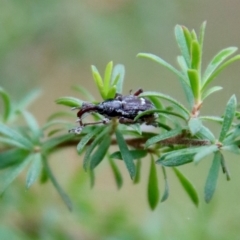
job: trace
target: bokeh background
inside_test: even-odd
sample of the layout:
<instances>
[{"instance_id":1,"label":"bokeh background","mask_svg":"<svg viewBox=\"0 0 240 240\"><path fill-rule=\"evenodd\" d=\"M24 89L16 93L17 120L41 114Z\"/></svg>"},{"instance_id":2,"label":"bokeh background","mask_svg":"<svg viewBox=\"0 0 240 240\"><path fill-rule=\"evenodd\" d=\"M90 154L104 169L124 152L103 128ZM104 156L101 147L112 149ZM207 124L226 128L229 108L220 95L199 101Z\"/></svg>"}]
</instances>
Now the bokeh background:
<instances>
[{"instance_id":1,"label":"bokeh background","mask_svg":"<svg viewBox=\"0 0 240 240\"><path fill-rule=\"evenodd\" d=\"M207 26L204 45L204 67L209 62L213 55L223 48L230 46L240 46L240 1L236 0L169 1L159 0L67 0L0 0L0 84L17 100L33 89L42 89L42 96L29 108L42 125L53 111L64 110L53 101L62 96L80 96L71 90L72 85L80 84L88 89L100 100L91 75L90 66L95 65L102 72L109 61L124 64L126 69L124 92L141 87L146 90L155 90L171 95L185 103L184 95L175 76L162 67L145 59L135 58L138 52L150 52L160 56L172 64L176 66L176 57L179 53L174 37L174 26L179 23L198 30L202 22L207 20ZM107 162L100 165L96 172L96 185L91 190L87 174L82 169L81 160L77 155L75 149L64 149L56 153L51 160L51 166L59 181L70 196L74 205L73 213L67 210L53 187L50 183L44 185L36 184L29 190L25 190L24 175L19 180L14 182L0 201L0 239L78 239L89 240L102 239L106 240L159 239L209 239L213 240L240 239L240 186L239 182L240 168L239 158L232 155L228 156L232 178L231 182L226 182L224 176L220 175L217 191L212 202L206 205L203 200L203 190L211 159L204 160L197 167L192 165L180 167L183 173L194 182L200 196L200 205L197 209L187 197L174 175L169 170L170 198L153 212L148 207L146 194L149 165L148 161L144 162L141 183L137 186L132 184L124 167L120 165L124 178L124 185L121 190L117 190ZM223 91L212 96L201 112L211 115L222 114L227 100L234 93L240 97L239 63L237 62L222 73L218 80L218 85L225 87ZM163 180L159 179L162 188Z\"/></svg>"}]
</instances>

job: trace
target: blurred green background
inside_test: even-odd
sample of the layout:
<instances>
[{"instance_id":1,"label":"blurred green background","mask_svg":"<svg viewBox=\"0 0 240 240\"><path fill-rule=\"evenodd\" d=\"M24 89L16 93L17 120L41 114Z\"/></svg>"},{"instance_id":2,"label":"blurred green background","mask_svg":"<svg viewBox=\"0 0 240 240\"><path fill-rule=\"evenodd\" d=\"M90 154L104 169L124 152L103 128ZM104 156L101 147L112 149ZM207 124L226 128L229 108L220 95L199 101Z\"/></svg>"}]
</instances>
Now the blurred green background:
<instances>
[{"instance_id":1,"label":"blurred green background","mask_svg":"<svg viewBox=\"0 0 240 240\"><path fill-rule=\"evenodd\" d=\"M55 111L64 109L54 103L55 99L62 96L79 96L70 90L72 85L80 84L90 90L100 100L91 76L90 65L96 65L101 72L109 60L126 65L126 74L124 92L128 93L130 89L134 90L141 87L145 90L155 90L171 95L185 103L184 95L175 76L160 66L147 60L135 58L138 52L150 52L160 56L176 66L176 57L179 53L174 38L174 26L179 23L198 30L202 21L207 20L207 26L204 45L204 67L209 62L213 55L224 47L240 45L240 33L239 29L240 17L240 2L236 0L229 1L219 0L202 1L118 0L114 1L106 0L0 0L0 83L17 101L31 89L40 88L44 92L31 108L40 123L44 123L48 116ZM51 165L58 179L70 196L74 205L73 212L68 212L50 182L44 185L36 184L29 190L25 190L24 178L14 182L0 201L0 239L90 239L118 240L143 239L212 239L240 239L240 186L239 182L240 168L239 159L229 154L229 165L233 181L226 182L224 176L220 175L217 191L212 202L206 205L203 200L203 189L210 163L206 158L199 166L185 166L180 168L194 183L199 193L201 201L199 208L195 208L184 192L169 168L170 198L153 212L148 207L146 194L149 165L148 161L144 162L143 167L141 184L136 186L132 184L124 166L119 164L124 177L124 186L119 192L116 188L108 163L101 164L96 171L96 186L91 190L87 174L82 169L81 160L77 155L75 149L64 149L53 155ZM226 101L233 94L240 95L239 62L222 72L217 84L224 87L223 91L209 98L208 105L204 105L202 112L213 115L223 113ZM159 183L163 188L163 179Z\"/></svg>"}]
</instances>

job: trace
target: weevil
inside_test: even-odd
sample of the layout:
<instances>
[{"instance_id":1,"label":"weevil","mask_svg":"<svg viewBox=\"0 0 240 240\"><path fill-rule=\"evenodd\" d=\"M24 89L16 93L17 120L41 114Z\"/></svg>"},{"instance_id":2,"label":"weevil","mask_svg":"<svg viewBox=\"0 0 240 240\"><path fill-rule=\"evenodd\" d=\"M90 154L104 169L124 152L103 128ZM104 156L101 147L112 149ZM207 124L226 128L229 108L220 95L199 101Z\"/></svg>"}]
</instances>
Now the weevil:
<instances>
[{"instance_id":1,"label":"weevil","mask_svg":"<svg viewBox=\"0 0 240 240\"><path fill-rule=\"evenodd\" d=\"M121 94L117 93L113 99L109 99L102 102L98 104L88 103L90 102L84 102L81 107L76 107L72 109L79 109L77 116L78 117L77 122L79 122L80 126L69 131L78 134L82 131L83 127L88 125L103 124L108 124L112 118L117 118L120 124L131 124L140 123L140 124L144 123L148 125L156 125L155 118L156 120L156 116L154 113L152 114L145 115L141 117L136 121L134 121L135 117L142 112L148 110L155 109L155 108L151 101L143 97L138 97L144 90L140 89L133 94L128 95L124 96ZM99 121L88 123L83 123L82 120L84 115L88 113L95 113L93 112L103 115L105 118Z\"/></svg>"}]
</instances>

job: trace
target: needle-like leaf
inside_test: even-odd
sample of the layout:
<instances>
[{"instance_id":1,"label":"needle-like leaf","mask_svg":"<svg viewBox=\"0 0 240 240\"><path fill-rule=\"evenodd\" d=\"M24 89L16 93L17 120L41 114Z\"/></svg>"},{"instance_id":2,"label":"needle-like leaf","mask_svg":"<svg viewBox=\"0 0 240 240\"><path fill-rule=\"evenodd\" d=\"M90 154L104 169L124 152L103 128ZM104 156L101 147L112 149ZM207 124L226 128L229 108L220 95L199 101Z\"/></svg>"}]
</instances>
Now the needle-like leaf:
<instances>
[{"instance_id":1,"label":"needle-like leaf","mask_svg":"<svg viewBox=\"0 0 240 240\"><path fill-rule=\"evenodd\" d=\"M136 169L133 160L132 156L123 137L123 136L119 130L115 130L117 131L115 132L118 145L121 152L122 157L124 161L130 175L131 179L135 179L134 178L136 174Z\"/></svg>"},{"instance_id":2,"label":"needle-like leaf","mask_svg":"<svg viewBox=\"0 0 240 240\"><path fill-rule=\"evenodd\" d=\"M122 187L123 181L121 173L118 168L115 162L116 161L114 161L109 157L108 157L111 168L113 172L116 184L118 189L120 189Z\"/></svg>"},{"instance_id":3,"label":"needle-like leaf","mask_svg":"<svg viewBox=\"0 0 240 240\"><path fill-rule=\"evenodd\" d=\"M12 110L11 102L10 99L9 95L4 89L0 87L0 96L2 97L4 109L3 116L3 120L5 123L8 119Z\"/></svg>"},{"instance_id":4,"label":"needle-like leaf","mask_svg":"<svg viewBox=\"0 0 240 240\"><path fill-rule=\"evenodd\" d=\"M151 209L154 210L159 202L159 196L160 196L158 187L158 183L157 172L155 162L152 156L151 157L151 162L149 175L148 184L148 202Z\"/></svg>"},{"instance_id":5,"label":"needle-like leaf","mask_svg":"<svg viewBox=\"0 0 240 240\"><path fill-rule=\"evenodd\" d=\"M219 174L219 169L221 164L221 160L223 157L222 153L219 151L217 152L215 152L212 164L210 169L208 175L205 186L205 192L204 190L205 196L205 200L208 204L212 198L216 188L218 176Z\"/></svg>"},{"instance_id":6,"label":"needle-like leaf","mask_svg":"<svg viewBox=\"0 0 240 240\"><path fill-rule=\"evenodd\" d=\"M30 188L32 184L36 181L40 174L42 169L42 158L40 153L35 153L34 155L33 153L33 157L31 166L29 170L28 171L26 181L26 187L29 188Z\"/></svg>"},{"instance_id":7,"label":"needle-like leaf","mask_svg":"<svg viewBox=\"0 0 240 240\"><path fill-rule=\"evenodd\" d=\"M219 141L222 142L227 134L231 126L233 119L235 115L236 108L237 102L235 95L233 95L229 100L226 107L224 116L223 120L222 127L219 138Z\"/></svg>"},{"instance_id":8,"label":"needle-like leaf","mask_svg":"<svg viewBox=\"0 0 240 240\"><path fill-rule=\"evenodd\" d=\"M190 181L176 168L173 168L174 171L180 182L188 195L192 201L197 207L199 202L197 191L196 193L196 191L194 187Z\"/></svg>"},{"instance_id":9,"label":"needle-like leaf","mask_svg":"<svg viewBox=\"0 0 240 240\"><path fill-rule=\"evenodd\" d=\"M81 101L81 100L74 97L60 97L62 98L58 98L55 102L58 104L67 106L72 107L78 107L82 106L83 101Z\"/></svg>"}]
</instances>

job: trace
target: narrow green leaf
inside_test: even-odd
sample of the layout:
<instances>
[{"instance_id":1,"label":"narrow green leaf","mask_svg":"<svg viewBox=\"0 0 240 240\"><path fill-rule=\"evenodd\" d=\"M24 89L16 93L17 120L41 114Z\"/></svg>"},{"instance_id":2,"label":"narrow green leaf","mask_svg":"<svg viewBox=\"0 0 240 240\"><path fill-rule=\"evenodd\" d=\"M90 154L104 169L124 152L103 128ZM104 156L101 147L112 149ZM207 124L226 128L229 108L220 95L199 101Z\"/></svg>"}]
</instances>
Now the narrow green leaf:
<instances>
[{"instance_id":1,"label":"narrow green leaf","mask_svg":"<svg viewBox=\"0 0 240 240\"><path fill-rule=\"evenodd\" d=\"M148 96L149 100L153 103L156 108L156 109L163 110L164 108L164 106L158 98L153 96L149 96L149 98Z\"/></svg>"},{"instance_id":2,"label":"narrow green leaf","mask_svg":"<svg viewBox=\"0 0 240 240\"><path fill-rule=\"evenodd\" d=\"M171 167L183 165L189 163L193 161L193 156L194 158L195 153L191 153L187 154L183 154L175 155L171 157L171 153L166 159L164 156L161 156L156 162L157 164L161 164L163 166L167 167Z\"/></svg>"},{"instance_id":3,"label":"narrow green leaf","mask_svg":"<svg viewBox=\"0 0 240 240\"><path fill-rule=\"evenodd\" d=\"M200 119L195 117L192 117L188 122L188 126L190 131L193 136L197 133L199 132L202 127L202 123Z\"/></svg>"},{"instance_id":4,"label":"narrow green leaf","mask_svg":"<svg viewBox=\"0 0 240 240\"><path fill-rule=\"evenodd\" d=\"M64 130L62 129L54 129L50 131L49 131L47 135L49 137L53 137L51 136L55 135L60 132Z\"/></svg>"},{"instance_id":5,"label":"narrow green leaf","mask_svg":"<svg viewBox=\"0 0 240 240\"><path fill-rule=\"evenodd\" d=\"M73 127L72 122L70 125L69 121L61 120L52 120L48 122L47 122L43 125L42 130L45 131L49 128L53 126L59 125L63 125L61 127L63 130L65 126L66 129L72 128L70 127Z\"/></svg>"},{"instance_id":6,"label":"narrow green leaf","mask_svg":"<svg viewBox=\"0 0 240 240\"><path fill-rule=\"evenodd\" d=\"M184 34L188 49L189 55L190 58L190 51L191 47L192 37L190 31L185 26L181 26ZM190 61L189 62L190 64Z\"/></svg>"},{"instance_id":7,"label":"narrow green leaf","mask_svg":"<svg viewBox=\"0 0 240 240\"><path fill-rule=\"evenodd\" d=\"M103 81L101 76L100 73L99 73L97 68L93 65L92 64L91 69L92 73L96 84L97 84L97 86L103 87Z\"/></svg>"},{"instance_id":8,"label":"narrow green leaf","mask_svg":"<svg viewBox=\"0 0 240 240\"><path fill-rule=\"evenodd\" d=\"M26 181L26 187L29 188L30 188L31 185L36 181L39 176L41 172L42 166L42 158L40 153L36 153L32 155L34 156L33 157L31 166L29 170L28 171Z\"/></svg>"},{"instance_id":9,"label":"narrow green leaf","mask_svg":"<svg viewBox=\"0 0 240 240\"><path fill-rule=\"evenodd\" d=\"M56 189L63 201L71 212L72 208L72 204L70 199L59 184L52 172L48 164L47 159L43 159L43 163L44 169L45 169L47 174L53 185Z\"/></svg>"},{"instance_id":10,"label":"narrow green leaf","mask_svg":"<svg viewBox=\"0 0 240 240\"><path fill-rule=\"evenodd\" d=\"M208 139L211 143L215 143L216 141L216 139L212 132L206 127L202 125L200 129L197 133L196 136L200 137L202 139Z\"/></svg>"},{"instance_id":11,"label":"narrow green leaf","mask_svg":"<svg viewBox=\"0 0 240 240\"><path fill-rule=\"evenodd\" d=\"M9 118L10 114L12 110L11 102L9 94L2 88L0 86L0 96L2 97L4 109L3 114L3 121L6 122Z\"/></svg>"},{"instance_id":12,"label":"narrow green leaf","mask_svg":"<svg viewBox=\"0 0 240 240\"><path fill-rule=\"evenodd\" d=\"M178 101L167 95L161 93L155 92L146 91L141 94L140 93L140 97L146 97L150 96L157 97L163 99L164 99L170 102L183 111L184 115L184 116L186 119L190 116L190 112Z\"/></svg>"},{"instance_id":13,"label":"narrow green leaf","mask_svg":"<svg viewBox=\"0 0 240 240\"><path fill-rule=\"evenodd\" d=\"M176 116L184 120L187 120L184 118L186 117L178 113L165 110L157 109L150 109L152 110L147 110L138 114L134 119L135 122L140 118L146 115L150 115L154 113L162 113L164 114Z\"/></svg>"},{"instance_id":14,"label":"narrow green leaf","mask_svg":"<svg viewBox=\"0 0 240 240\"><path fill-rule=\"evenodd\" d=\"M226 173L226 177L227 181L231 180L230 173L225 160L222 154L221 162L222 170L225 175Z\"/></svg>"},{"instance_id":15,"label":"narrow green leaf","mask_svg":"<svg viewBox=\"0 0 240 240\"><path fill-rule=\"evenodd\" d=\"M210 77L215 70L216 70L219 65L223 63L224 60L230 56L235 52L237 51L237 47L228 47L230 48L226 48L217 53L210 62L203 76L203 82L204 86L208 82Z\"/></svg>"},{"instance_id":16,"label":"narrow green leaf","mask_svg":"<svg viewBox=\"0 0 240 240\"><path fill-rule=\"evenodd\" d=\"M202 147L202 149L197 152L197 153L194 157L194 162L197 163L205 157L217 151L218 151L218 146L216 145L209 145L211 146L206 146Z\"/></svg>"},{"instance_id":17,"label":"narrow green leaf","mask_svg":"<svg viewBox=\"0 0 240 240\"><path fill-rule=\"evenodd\" d=\"M219 138L219 140L221 143L224 139L231 126L233 119L234 118L237 104L236 96L234 94L229 100L226 107L224 116L223 120L222 127Z\"/></svg>"},{"instance_id":18,"label":"narrow green leaf","mask_svg":"<svg viewBox=\"0 0 240 240\"><path fill-rule=\"evenodd\" d=\"M117 85L119 80L120 80L120 74L118 73L117 75L113 77L113 75L111 81L111 86L116 86Z\"/></svg>"},{"instance_id":19,"label":"narrow green leaf","mask_svg":"<svg viewBox=\"0 0 240 240\"><path fill-rule=\"evenodd\" d=\"M239 154L238 155L240 154L240 150L238 145L234 144L230 144L232 145L227 145L220 148L223 150L225 150L231 152L235 154Z\"/></svg>"},{"instance_id":20,"label":"narrow green leaf","mask_svg":"<svg viewBox=\"0 0 240 240\"><path fill-rule=\"evenodd\" d=\"M110 82L112 73L113 63L112 61L108 63L105 70L104 79L104 83L103 81L105 95L107 96L108 92L110 88Z\"/></svg>"},{"instance_id":21,"label":"narrow green leaf","mask_svg":"<svg viewBox=\"0 0 240 240\"><path fill-rule=\"evenodd\" d=\"M134 184L138 184L140 181L141 172L142 160L140 159L138 159L136 163L136 173L135 177L133 181Z\"/></svg>"},{"instance_id":22,"label":"narrow green leaf","mask_svg":"<svg viewBox=\"0 0 240 240\"><path fill-rule=\"evenodd\" d=\"M163 195L161 199L161 203L162 202L166 201L169 195L169 186L166 172L165 167L162 167L163 174L164 176L164 180L165 184L164 184L165 186Z\"/></svg>"},{"instance_id":23,"label":"narrow green leaf","mask_svg":"<svg viewBox=\"0 0 240 240\"><path fill-rule=\"evenodd\" d=\"M176 25L175 28L175 35L178 45L183 56L188 66L190 66L190 48L191 36L187 28L179 25Z\"/></svg>"},{"instance_id":24,"label":"narrow green leaf","mask_svg":"<svg viewBox=\"0 0 240 240\"><path fill-rule=\"evenodd\" d=\"M114 178L118 189L120 189L122 187L123 181L122 176L115 162L116 161L113 161L109 156L108 160L109 158L109 162L114 175Z\"/></svg>"},{"instance_id":25,"label":"narrow green leaf","mask_svg":"<svg viewBox=\"0 0 240 240\"><path fill-rule=\"evenodd\" d=\"M105 128L97 135L96 136L90 145L87 147L83 161L83 166L85 170L88 170L90 161L90 158L91 160L90 156L92 152L99 143L101 141L104 139L105 135L107 135L109 131L110 127L111 126L106 127L105 125Z\"/></svg>"},{"instance_id":26,"label":"narrow green leaf","mask_svg":"<svg viewBox=\"0 0 240 240\"><path fill-rule=\"evenodd\" d=\"M233 141L240 136L240 125L238 125L240 124L236 125L234 129L232 129L232 130L226 137L223 142L224 145L227 145L232 144Z\"/></svg>"},{"instance_id":27,"label":"narrow green leaf","mask_svg":"<svg viewBox=\"0 0 240 240\"><path fill-rule=\"evenodd\" d=\"M125 141L123 136L119 130L115 130L117 131L115 132L118 145L121 152L121 154L126 166L132 180L134 178L136 174L136 169L133 160L132 156Z\"/></svg>"},{"instance_id":28,"label":"narrow green leaf","mask_svg":"<svg viewBox=\"0 0 240 240\"><path fill-rule=\"evenodd\" d=\"M145 144L145 148L148 148L149 146L154 144L160 141L170 138L174 137L180 134L181 134L183 129L179 128L172 130L159 135L153 137L147 140L147 142Z\"/></svg>"},{"instance_id":29,"label":"narrow green leaf","mask_svg":"<svg viewBox=\"0 0 240 240\"><path fill-rule=\"evenodd\" d=\"M39 126L36 120L31 113L30 113L26 111L22 111L21 113L22 113L30 129L30 130L34 132L39 131Z\"/></svg>"},{"instance_id":30,"label":"narrow green leaf","mask_svg":"<svg viewBox=\"0 0 240 240\"><path fill-rule=\"evenodd\" d=\"M52 114L47 118L47 122L48 122L61 118L69 117L71 118L76 116L76 114L72 112L58 111L59 112L55 112Z\"/></svg>"},{"instance_id":31,"label":"narrow green leaf","mask_svg":"<svg viewBox=\"0 0 240 240\"><path fill-rule=\"evenodd\" d=\"M184 91L186 98L187 101L191 109L193 108L194 104L194 98L192 90L190 85L183 81L181 81L181 85Z\"/></svg>"},{"instance_id":32,"label":"narrow green leaf","mask_svg":"<svg viewBox=\"0 0 240 240\"><path fill-rule=\"evenodd\" d=\"M82 86L80 85L75 85L71 88L74 90L82 94L86 97L88 101L93 102L95 99L91 93Z\"/></svg>"},{"instance_id":33,"label":"narrow green leaf","mask_svg":"<svg viewBox=\"0 0 240 240\"><path fill-rule=\"evenodd\" d=\"M45 184L49 179L48 173L47 172L45 168L42 168L40 179L40 183L43 184Z\"/></svg>"},{"instance_id":34,"label":"narrow green leaf","mask_svg":"<svg viewBox=\"0 0 240 240\"><path fill-rule=\"evenodd\" d=\"M66 134L53 138L50 139L45 141L42 146L42 148L44 152L50 151L56 147L58 145L68 141L74 138L75 137L71 134Z\"/></svg>"},{"instance_id":35,"label":"narrow green leaf","mask_svg":"<svg viewBox=\"0 0 240 240\"><path fill-rule=\"evenodd\" d=\"M209 96L213 93L214 93L223 89L221 86L215 86L213 87L212 87L208 89L202 93L202 100L203 100Z\"/></svg>"},{"instance_id":36,"label":"narrow green leaf","mask_svg":"<svg viewBox=\"0 0 240 240\"><path fill-rule=\"evenodd\" d=\"M134 129L135 130L128 129L123 130L121 129L122 134L124 135L138 137L143 136L141 134ZM132 126L128 126L131 127L133 129Z\"/></svg>"},{"instance_id":37,"label":"narrow green leaf","mask_svg":"<svg viewBox=\"0 0 240 240\"><path fill-rule=\"evenodd\" d=\"M160 193L159 195L158 183L157 172L155 162L152 156L151 157L151 162L149 175L148 184L148 202L151 209L154 210L156 207L159 201Z\"/></svg>"},{"instance_id":38,"label":"narrow green leaf","mask_svg":"<svg viewBox=\"0 0 240 240\"><path fill-rule=\"evenodd\" d=\"M214 121L212 122L222 123L223 122L223 118L222 117L214 116L200 116L199 119L203 120Z\"/></svg>"},{"instance_id":39,"label":"narrow green leaf","mask_svg":"<svg viewBox=\"0 0 240 240\"><path fill-rule=\"evenodd\" d=\"M33 140L35 141L39 141L40 135L42 134L38 124L36 120L32 114L26 111L21 111L21 112L24 117L31 132L33 136Z\"/></svg>"},{"instance_id":40,"label":"narrow green leaf","mask_svg":"<svg viewBox=\"0 0 240 240\"><path fill-rule=\"evenodd\" d=\"M83 101L81 101L81 100L74 97L60 97L62 98L58 98L58 99L54 101L58 104L67 106L72 107L78 107L82 106Z\"/></svg>"},{"instance_id":41,"label":"narrow green leaf","mask_svg":"<svg viewBox=\"0 0 240 240\"><path fill-rule=\"evenodd\" d=\"M147 151L145 150L129 150L129 152L131 155L132 159L139 159L143 158L147 155ZM117 151L113 153L110 156L110 158L123 160L122 155L120 151Z\"/></svg>"},{"instance_id":42,"label":"narrow green leaf","mask_svg":"<svg viewBox=\"0 0 240 240\"><path fill-rule=\"evenodd\" d=\"M90 160L90 170L92 170L102 161L106 154L109 148L111 142L111 138L106 136L103 140L99 145L97 149L92 156Z\"/></svg>"},{"instance_id":43,"label":"narrow green leaf","mask_svg":"<svg viewBox=\"0 0 240 240\"><path fill-rule=\"evenodd\" d=\"M188 67L186 62L183 56L177 56L177 61L179 65L182 70L183 73L187 72Z\"/></svg>"},{"instance_id":44,"label":"narrow green leaf","mask_svg":"<svg viewBox=\"0 0 240 240\"><path fill-rule=\"evenodd\" d=\"M181 26L183 31L184 35L188 50L189 56L189 67L190 65L190 55L191 47L192 37L190 32L188 28L184 26Z\"/></svg>"},{"instance_id":45,"label":"narrow green leaf","mask_svg":"<svg viewBox=\"0 0 240 240\"><path fill-rule=\"evenodd\" d=\"M201 67L201 51L200 46L197 40L195 40L191 42L191 68L196 70L199 71Z\"/></svg>"},{"instance_id":46,"label":"narrow green leaf","mask_svg":"<svg viewBox=\"0 0 240 240\"><path fill-rule=\"evenodd\" d=\"M133 124L128 127L131 127L140 137L142 134L141 125L137 123L138 124Z\"/></svg>"},{"instance_id":47,"label":"narrow green leaf","mask_svg":"<svg viewBox=\"0 0 240 240\"><path fill-rule=\"evenodd\" d=\"M29 148L24 145L20 142L16 141L13 139L8 138L4 137L0 137L0 143L1 143L7 146L17 147L22 149L29 150Z\"/></svg>"},{"instance_id":48,"label":"narrow green leaf","mask_svg":"<svg viewBox=\"0 0 240 240\"><path fill-rule=\"evenodd\" d=\"M88 134L81 138L80 142L78 143L77 148L78 153L81 153L84 148L89 141L96 135L97 137L97 134L103 130L105 126L101 127L97 127L93 130L88 133Z\"/></svg>"},{"instance_id":49,"label":"narrow green leaf","mask_svg":"<svg viewBox=\"0 0 240 240\"><path fill-rule=\"evenodd\" d=\"M115 97L116 93L116 85L114 86L112 86L109 90L107 94L107 99L113 99Z\"/></svg>"},{"instance_id":50,"label":"narrow green leaf","mask_svg":"<svg viewBox=\"0 0 240 240\"><path fill-rule=\"evenodd\" d=\"M14 165L8 168L0 174L0 195L2 195L6 189L17 177L24 169L29 163L32 159L32 155L30 155L26 157L21 163L17 164Z\"/></svg>"},{"instance_id":51,"label":"narrow green leaf","mask_svg":"<svg viewBox=\"0 0 240 240\"><path fill-rule=\"evenodd\" d=\"M140 53L136 56L138 57L142 57L150 59L156 62L165 67L178 76L179 78L187 83L189 81L187 81L185 76L178 70L171 65L161 58L153 54L145 53Z\"/></svg>"},{"instance_id":52,"label":"narrow green leaf","mask_svg":"<svg viewBox=\"0 0 240 240\"><path fill-rule=\"evenodd\" d=\"M18 132L7 126L1 123L0 124L0 134L2 134L7 137L14 140L14 141L19 143L22 147L20 148L28 149L28 150L32 149L33 145L33 143L31 142L26 138Z\"/></svg>"},{"instance_id":53,"label":"narrow green leaf","mask_svg":"<svg viewBox=\"0 0 240 240\"><path fill-rule=\"evenodd\" d=\"M156 121L158 125L159 128L163 128L165 130L170 131L172 128L169 126L159 121ZM179 127L180 125L178 123L174 122L175 126L175 127Z\"/></svg>"},{"instance_id":54,"label":"narrow green leaf","mask_svg":"<svg viewBox=\"0 0 240 240\"><path fill-rule=\"evenodd\" d=\"M124 80L125 73L125 69L124 65L120 64L116 64L118 65L115 65L113 69L112 80L111 84L113 85L116 84L116 92L121 94L122 92ZM119 78L118 79L118 80L115 79Z\"/></svg>"},{"instance_id":55,"label":"narrow green leaf","mask_svg":"<svg viewBox=\"0 0 240 240\"><path fill-rule=\"evenodd\" d=\"M194 187L190 181L176 168L173 168L173 169L175 173L178 178L178 179L186 192L192 201L197 207L199 203L198 195Z\"/></svg>"},{"instance_id":56,"label":"narrow green leaf","mask_svg":"<svg viewBox=\"0 0 240 240\"><path fill-rule=\"evenodd\" d=\"M187 71L190 82L191 87L192 91L195 101L196 102L200 102L201 100L201 86L199 74L197 70L193 69L190 69Z\"/></svg>"},{"instance_id":57,"label":"narrow green leaf","mask_svg":"<svg viewBox=\"0 0 240 240\"><path fill-rule=\"evenodd\" d=\"M103 99L105 99L105 95L103 81L101 76L98 71L96 67L92 65L91 68L91 69L93 76L94 80L96 84Z\"/></svg>"},{"instance_id":58,"label":"narrow green leaf","mask_svg":"<svg viewBox=\"0 0 240 240\"><path fill-rule=\"evenodd\" d=\"M26 158L29 153L30 152L22 149L16 148L8 150L1 152L0 153L0 169L3 169L15 164L22 162Z\"/></svg>"},{"instance_id":59,"label":"narrow green leaf","mask_svg":"<svg viewBox=\"0 0 240 240\"><path fill-rule=\"evenodd\" d=\"M191 31L191 35L193 42L194 40L198 41L197 36L197 35L194 29Z\"/></svg>"},{"instance_id":60,"label":"narrow green leaf","mask_svg":"<svg viewBox=\"0 0 240 240\"><path fill-rule=\"evenodd\" d=\"M152 102L156 109L160 110L164 110L165 109L163 103L156 97L149 96L148 99ZM166 123L166 119L165 116L164 116L160 114L158 117L159 121L160 119L161 124L165 124Z\"/></svg>"},{"instance_id":61,"label":"narrow green leaf","mask_svg":"<svg viewBox=\"0 0 240 240\"><path fill-rule=\"evenodd\" d=\"M212 198L216 188L219 171L220 166L221 162L221 160L223 157L223 156L220 151L216 152L215 152L212 164L210 169L208 175L205 186L204 195L205 193L205 200L208 204Z\"/></svg>"},{"instance_id":62,"label":"narrow green leaf","mask_svg":"<svg viewBox=\"0 0 240 240\"><path fill-rule=\"evenodd\" d=\"M178 157L182 155L196 154L196 153L205 148L205 146L202 146L198 147L192 147L184 148L177 150L176 150L162 154L160 159L162 160L166 160L171 158Z\"/></svg>"},{"instance_id":63,"label":"narrow green leaf","mask_svg":"<svg viewBox=\"0 0 240 240\"><path fill-rule=\"evenodd\" d=\"M20 110L26 109L30 104L31 104L41 95L42 91L39 89L35 89L31 91L26 94L23 99L20 100L17 105L17 109Z\"/></svg>"},{"instance_id":64,"label":"narrow green leaf","mask_svg":"<svg viewBox=\"0 0 240 240\"><path fill-rule=\"evenodd\" d=\"M199 36L199 41L201 49L202 51L203 47L204 37L205 34L206 24L208 22L204 21L201 26L199 35L200 37Z\"/></svg>"},{"instance_id":65,"label":"narrow green leaf","mask_svg":"<svg viewBox=\"0 0 240 240\"><path fill-rule=\"evenodd\" d=\"M223 70L229 65L238 60L240 60L240 55L237 55L233 57L232 58L225 62L216 69L208 78L204 83L202 86L202 92L204 92L206 87L213 81L215 77L219 75L222 70Z\"/></svg>"}]
</instances>

